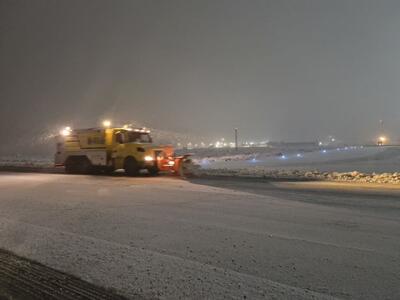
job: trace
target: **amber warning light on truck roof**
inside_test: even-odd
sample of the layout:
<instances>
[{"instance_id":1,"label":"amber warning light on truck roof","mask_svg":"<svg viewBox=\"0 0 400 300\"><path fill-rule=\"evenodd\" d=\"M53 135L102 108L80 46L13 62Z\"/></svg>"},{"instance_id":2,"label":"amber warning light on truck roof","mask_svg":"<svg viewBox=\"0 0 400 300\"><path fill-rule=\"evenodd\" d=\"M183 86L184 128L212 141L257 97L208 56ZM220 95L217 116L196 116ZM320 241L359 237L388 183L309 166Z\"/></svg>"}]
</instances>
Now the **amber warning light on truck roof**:
<instances>
[{"instance_id":1,"label":"amber warning light on truck roof","mask_svg":"<svg viewBox=\"0 0 400 300\"><path fill-rule=\"evenodd\" d=\"M72 130L71 127L68 126L66 127L60 131L60 134L63 136L68 136L70 135Z\"/></svg>"},{"instance_id":2,"label":"amber warning light on truck roof","mask_svg":"<svg viewBox=\"0 0 400 300\"><path fill-rule=\"evenodd\" d=\"M104 120L102 123L103 127L108 128L111 126L111 121L109 120Z\"/></svg>"}]
</instances>

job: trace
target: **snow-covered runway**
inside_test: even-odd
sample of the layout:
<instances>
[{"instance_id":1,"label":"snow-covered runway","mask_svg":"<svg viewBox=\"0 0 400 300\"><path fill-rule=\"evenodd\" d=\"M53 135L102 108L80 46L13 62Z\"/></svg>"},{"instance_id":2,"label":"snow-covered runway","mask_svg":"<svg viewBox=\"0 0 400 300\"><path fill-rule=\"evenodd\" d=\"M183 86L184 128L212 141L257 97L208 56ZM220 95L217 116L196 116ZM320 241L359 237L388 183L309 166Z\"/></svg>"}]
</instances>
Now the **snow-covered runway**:
<instances>
[{"instance_id":1,"label":"snow-covered runway","mask_svg":"<svg viewBox=\"0 0 400 300\"><path fill-rule=\"evenodd\" d=\"M400 147L396 146L390 147L377 147L349 146L336 148L320 149L312 151L304 152L299 149L291 149L287 150L283 149L272 150L272 149L255 148L254 153L244 155L231 153L231 155L219 156L213 156L211 151L207 156L199 156L196 161L200 164L203 169L242 169L258 167L268 169L272 169L291 170L295 169L300 170L317 170L321 172L348 172L355 171L367 173L400 172Z\"/></svg>"},{"instance_id":2,"label":"snow-covered runway","mask_svg":"<svg viewBox=\"0 0 400 300\"><path fill-rule=\"evenodd\" d=\"M0 243L1 247L103 286L112 287L128 297L134 297L138 294L147 298L159 297L167 299L190 298L215 298L260 299L264 298L301 299L334 297L352 299L396 299L400 294L400 189L378 189L360 190L348 185L346 189L338 185L327 187L320 183L273 183L245 180L213 180L197 179L190 182L172 178L131 178L116 176L80 176L53 174L0 173Z\"/></svg>"}]
</instances>

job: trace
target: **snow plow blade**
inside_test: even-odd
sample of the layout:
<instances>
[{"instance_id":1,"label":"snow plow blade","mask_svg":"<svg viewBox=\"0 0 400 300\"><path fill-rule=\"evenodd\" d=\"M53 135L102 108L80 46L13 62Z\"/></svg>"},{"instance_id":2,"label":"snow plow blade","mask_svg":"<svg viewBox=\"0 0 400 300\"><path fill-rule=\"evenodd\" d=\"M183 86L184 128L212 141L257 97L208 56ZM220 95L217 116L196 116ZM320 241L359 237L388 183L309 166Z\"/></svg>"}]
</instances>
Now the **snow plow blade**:
<instances>
[{"instance_id":1,"label":"snow plow blade","mask_svg":"<svg viewBox=\"0 0 400 300\"><path fill-rule=\"evenodd\" d=\"M185 177L193 175L190 170L190 166L192 162L190 158L191 154L185 154L187 155L176 156L172 156L164 158L160 158L158 161L158 168L160 171L169 172L174 175L180 176L181 177Z\"/></svg>"}]
</instances>

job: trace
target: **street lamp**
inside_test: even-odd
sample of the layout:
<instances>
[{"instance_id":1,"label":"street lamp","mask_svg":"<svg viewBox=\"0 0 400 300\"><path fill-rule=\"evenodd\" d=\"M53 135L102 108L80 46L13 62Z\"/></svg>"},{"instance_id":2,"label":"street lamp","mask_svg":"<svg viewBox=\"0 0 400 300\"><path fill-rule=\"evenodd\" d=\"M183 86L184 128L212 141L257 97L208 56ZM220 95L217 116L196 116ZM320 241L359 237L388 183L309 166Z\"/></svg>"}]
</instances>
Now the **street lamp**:
<instances>
[{"instance_id":1,"label":"street lamp","mask_svg":"<svg viewBox=\"0 0 400 300\"><path fill-rule=\"evenodd\" d=\"M237 152L238 148L238 128L234 128L235 134L235 149Z\"/></svg>"}]
</instances>

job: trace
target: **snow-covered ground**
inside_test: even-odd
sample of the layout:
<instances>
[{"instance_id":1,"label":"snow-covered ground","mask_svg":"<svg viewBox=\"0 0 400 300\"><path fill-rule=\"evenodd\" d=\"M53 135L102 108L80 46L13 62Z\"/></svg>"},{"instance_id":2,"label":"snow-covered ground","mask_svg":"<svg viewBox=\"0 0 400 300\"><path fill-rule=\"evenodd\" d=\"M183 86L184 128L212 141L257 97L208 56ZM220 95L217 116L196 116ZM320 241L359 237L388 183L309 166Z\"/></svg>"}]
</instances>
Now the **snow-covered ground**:
<instances>
[{"instance_id":1,"label":"snow-covered ground","mask_svg":"<svg viewBox=\"0 0 400 300\"><path fill-rule=\"evenodd\" d=\"M332 186L319 183L273 183L231 180L197 179L186 181L165 177L145 177L139 178L51 174L13 173L0 172L0 247L60 271L75 275L89 282L112 289L131 299L364 299L398 299L400 292L400 214L399 189L370 189L348 188L344 194L341 185Z\"/></svg>"},{"instance_id":2,"label":"snow-covered ground","mask_svg":"<svg viewBox=\"0 0 400 300\"><path fill-rule=\"evenodd\" d=\"M44 156L30 156L26 155L22 156L18 155L16 156L1 156L0 159L0 168L1 166L26 167L39 167L37 168L46 167L53 167L54 165L54 160L52 157Z\"/></svg>"},{"instance_id":3,"label":"snow-covered ground","mask_svg":"<svg viewBox=\"0 0 400 300\"><path fill-rule=\"evenodd\" d=\"M199 174L211 175L243 176L277 178L300 178L351 181L357 181L387 183L400 183L400 146L382 147L347 146L338 148L305 150L301 149L260 148L252 153L243 153L240 148L236 155L230 150L227 154L220 151L214 153L218 155L213 156L210 149L207 153L200 152L194 153L194 162L200 166Z\"/></svg>"},{"instance_id":4,"label":"snow-covered ground","mask_svg":"<svg viewBox=\"0 0 400 300\"><path fill-rule=\"evenodd\" d=\"M259 148L259 152L224 155L212 156L210 152L205 155L194 153L194 161L200 165L203 169L240 169L257 167L261 167L271 169L280 169L291 170L295 169L302 170L317 170L321 172L347 172L351 171L368 172L393 172L400 171L400 147L376 147L351 146L347 147L330 149L320 149L308 152L296 150L285 151L284 149Z\"/></svg>"}]
</instances>

